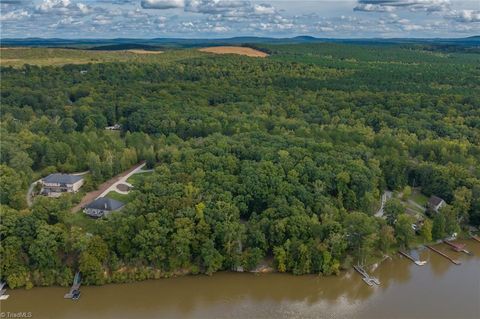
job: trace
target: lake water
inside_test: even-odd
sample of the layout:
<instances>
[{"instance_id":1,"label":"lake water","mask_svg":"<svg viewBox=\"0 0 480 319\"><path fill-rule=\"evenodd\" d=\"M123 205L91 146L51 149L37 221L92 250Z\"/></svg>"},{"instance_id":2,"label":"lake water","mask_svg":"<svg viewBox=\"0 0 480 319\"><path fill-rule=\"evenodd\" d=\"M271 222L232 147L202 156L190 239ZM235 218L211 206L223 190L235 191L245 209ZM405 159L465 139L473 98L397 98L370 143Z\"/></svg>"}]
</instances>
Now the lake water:
<instances>
[{"instance_id":1,"label":"lake water","mask_svg":"<svg viewBox=\"0 0 480 319\"><path fill-rule=\"evenodd\" d=\"M368 287L354 271L344 272L339 277L297 276L285 274L274 274L218 273L212 276L191 276L134 283L81 288L82 295L79 301L64 300L63 296L69 289L57 287L26 290L9 290L10 298L0 303L4 318L10 312L31 312L33 318L105 318L109 319L134 318L346 318L400 318L437 319L441 318L458 319L480 319L480 242L469 240L464 242L473 256L455 252L445 245L436 245L440 250L461 261L462 265L458 266L428 249L418 252L422 260L427 260L428 264L420 268L404 257L397 256L386 260L376 267L370 268L372 274L380 279L381 286Z\"/></svg>"}]
</instances>

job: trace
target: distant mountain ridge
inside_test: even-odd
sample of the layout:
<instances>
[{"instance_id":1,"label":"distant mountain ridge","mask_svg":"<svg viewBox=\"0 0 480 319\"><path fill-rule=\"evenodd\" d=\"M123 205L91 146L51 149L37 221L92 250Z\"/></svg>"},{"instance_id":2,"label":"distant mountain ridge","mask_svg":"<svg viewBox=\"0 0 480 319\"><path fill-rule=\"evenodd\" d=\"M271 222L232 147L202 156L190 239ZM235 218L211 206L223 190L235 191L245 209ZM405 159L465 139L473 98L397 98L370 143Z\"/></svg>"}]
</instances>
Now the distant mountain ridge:
<instances>
[{"instance_id":1,"label":"distant mountain ridge","mask_svg":"<svg viewBox=\"0 0 480 319\"><path fill-rule=\"evenodd\" d=\"M159 46L172 47L197 47L202 46L225 45L258 44L287 44L310 43L342 43L365 44L420 44L480 46L480 36L473 36L465 38L365 38L351 39L329 38L318 38L311 36L306 35L289 38L280 38L248 36L227 38L211 39L206 38L202 39L178 38L154 38L150 39L128 38L98 39L73 39L51 38L5 38L0 40L1 46L21 46L44 47L61 47L84 48L103 46L129 45L132 46L151 46L154 48Z\"/></svg>"}]
</instances>

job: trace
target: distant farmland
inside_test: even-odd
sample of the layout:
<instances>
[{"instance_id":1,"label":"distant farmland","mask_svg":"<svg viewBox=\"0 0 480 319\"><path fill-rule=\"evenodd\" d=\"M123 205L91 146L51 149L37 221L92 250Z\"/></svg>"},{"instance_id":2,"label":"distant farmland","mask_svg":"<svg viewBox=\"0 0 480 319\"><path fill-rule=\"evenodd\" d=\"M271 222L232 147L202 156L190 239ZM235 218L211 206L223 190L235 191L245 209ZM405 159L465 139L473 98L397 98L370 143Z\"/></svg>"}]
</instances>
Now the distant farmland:
<instances>
[{"instance_id":1,"label":"distant farmland","mask_svg":"<svg viewBox=\"0 0 480 319\"><path fill-rule=\"evenodd\" d=\"M219 46L215 47L211 47L199 49L200 51L205 52L217 54L236 54L243 55L251 57L261 57L263 58L268 56L268 54L264 52L247 47L229 46Z\"/></svg>"},{"instance_id":2,"label":"distant farmland","mask_svg":"<svg viewBox=\"0 0 480 319\"><path fill-rule=\"evenodd\" d=\"M159 63L167 62L199 55L196 50L181 50L151 51L139 49L117 50L86 50L58 48L16 48L1 48L0 53L0 62L1 66L7 66L20 67L26 64L42 66L60 66L68 64L83 64L113 62L136 62Z\"/></svg>"}]
</instances>

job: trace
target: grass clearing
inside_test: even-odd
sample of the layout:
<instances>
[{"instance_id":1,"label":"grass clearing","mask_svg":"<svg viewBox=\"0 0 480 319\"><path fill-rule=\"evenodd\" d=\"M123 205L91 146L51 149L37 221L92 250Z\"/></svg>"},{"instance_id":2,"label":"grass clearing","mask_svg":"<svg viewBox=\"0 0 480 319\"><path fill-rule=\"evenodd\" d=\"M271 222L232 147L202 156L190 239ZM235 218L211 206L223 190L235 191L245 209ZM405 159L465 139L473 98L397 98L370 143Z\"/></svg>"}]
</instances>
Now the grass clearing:
<instances>
[{"instance_id":1,"label":"grass clearing","mask_svg":"<svg viewBox=\"0 0 480 319\"><path fill-rule=\"evenodd\" d=\"M115 191L111 191L104 197L107 197L121 202L126 203L130 202L132 200L132 196L131 193L127 194L121 194Z\"/></svg>"},{"instance_id":2,"label":"grass clearing","mask_svg":"<svg viewBox=\"0 0 480 319\"><path fill-rule=\"evenodd\" d=\"M89 217L82 212L84 211L78 211L80 212L73 213L69 213L67 214L65 219L65 223L72 226L76 226L91 232L94 227L95 220Z\"/></svg>"},{"instance_id":3,"label":"grass clearing","mask_svg":"<svg viewBox=\"0 0 480 319\"><path fill-rule=\"evenodd\" d=\"M250 48L246 47L230 46L218 46L216 47L210 47L199 49L199 51L204 52L218 54L234 54L243 55L251 57L259 57L264 58L268 56L268 54L264 52Z\"/></svg>"},{"instance_id":4,"label":"grass clearing","mask_svg":"<svg viewBox=\"0 0 480 319\"><path fill-rule=\"evenodd\" d=\"M415 191L409 198L418 204L422 206L426 206L427 202L428 202L428 198L424 195L418 191Z\"/></svg>"},{"instance_id":5,"label":"grass clearing","mask_svg":"<svg viewBox=\"0 0 480 319\"><path fill-rule=\"evenodd\" d=\"M127 179L127 182L135 186L136 185L138 185L142 183L145 177L146 177L153 173L151 172L142 172L134 174Z\"/></svg>"},{"instance_id":6,"label":"grass clearing","mask_svg":"<svg viewBox=\"0 0 480 319\"><path fill-rule=\"evenodd\" d=\"M197 50L184 49L180 50L153 51L141 50L120 50L116 51L96 50L69 49L59 48L24 48L10 47L8 48L1 48L0 66L4 66L21 67L26 64L42 66L60 66L68 64L81 64L115 62L163 63L167 63L179 60L197 57L201 55ZM87 72L84 76L88 76Z\"/></svg>"},{"instance_id":7,"label":"grass clearing","mask_svg":"<svg viewBox=\"0 0 480 319\"><path fill-rule=\"evenodd\" d=\"M163 51L153 51L138 49L132 49L130 50L125 50L128 52L136 54L161 54L165 52Z\"/></svg>"}]
</instances>

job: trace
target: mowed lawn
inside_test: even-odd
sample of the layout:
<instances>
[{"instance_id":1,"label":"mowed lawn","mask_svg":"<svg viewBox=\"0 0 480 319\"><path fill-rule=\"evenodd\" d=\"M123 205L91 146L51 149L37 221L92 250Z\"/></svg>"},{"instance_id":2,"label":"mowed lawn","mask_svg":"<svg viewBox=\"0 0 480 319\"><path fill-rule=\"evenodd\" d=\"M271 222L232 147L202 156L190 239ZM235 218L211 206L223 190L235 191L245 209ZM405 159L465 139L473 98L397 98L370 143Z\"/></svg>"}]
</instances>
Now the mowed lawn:
<instances>
[{"instance_id":1,"label":"mowed lawn","mask_svg":"<svg viewBox=\"0 0 480 319\"><path fill-rule=\"evenodd\" d=\"M418 204L422 206L426 206L428 201L428 197L418 191L414 191L410 197L411 201L412 200Z\"/></svg>"},{"instance_id":2,"label":"mowed lawn","mask_svg":"<svg viewBox=\"0 0 480 319\"><path fill-rule=\"evenodd\" d=\"M142 173L138 173L134 174L127 179L127 182L133 185L133 186L140 185L146 177L150 175L153 172L140 172Z\"/></svg>"},{"instance_id":3,"label":"mowed lawn","mask_svg":"<svg viewBox=\"0 0 480 319\"><path fill-rule=\"evenodd\" d=\"M115 191L111 191L104 197L106 197L117 200L121 202L126 203L130 202L132 199L132 195L131 191L129 194L121 194Z\"/></svg>"}]
</instances>

